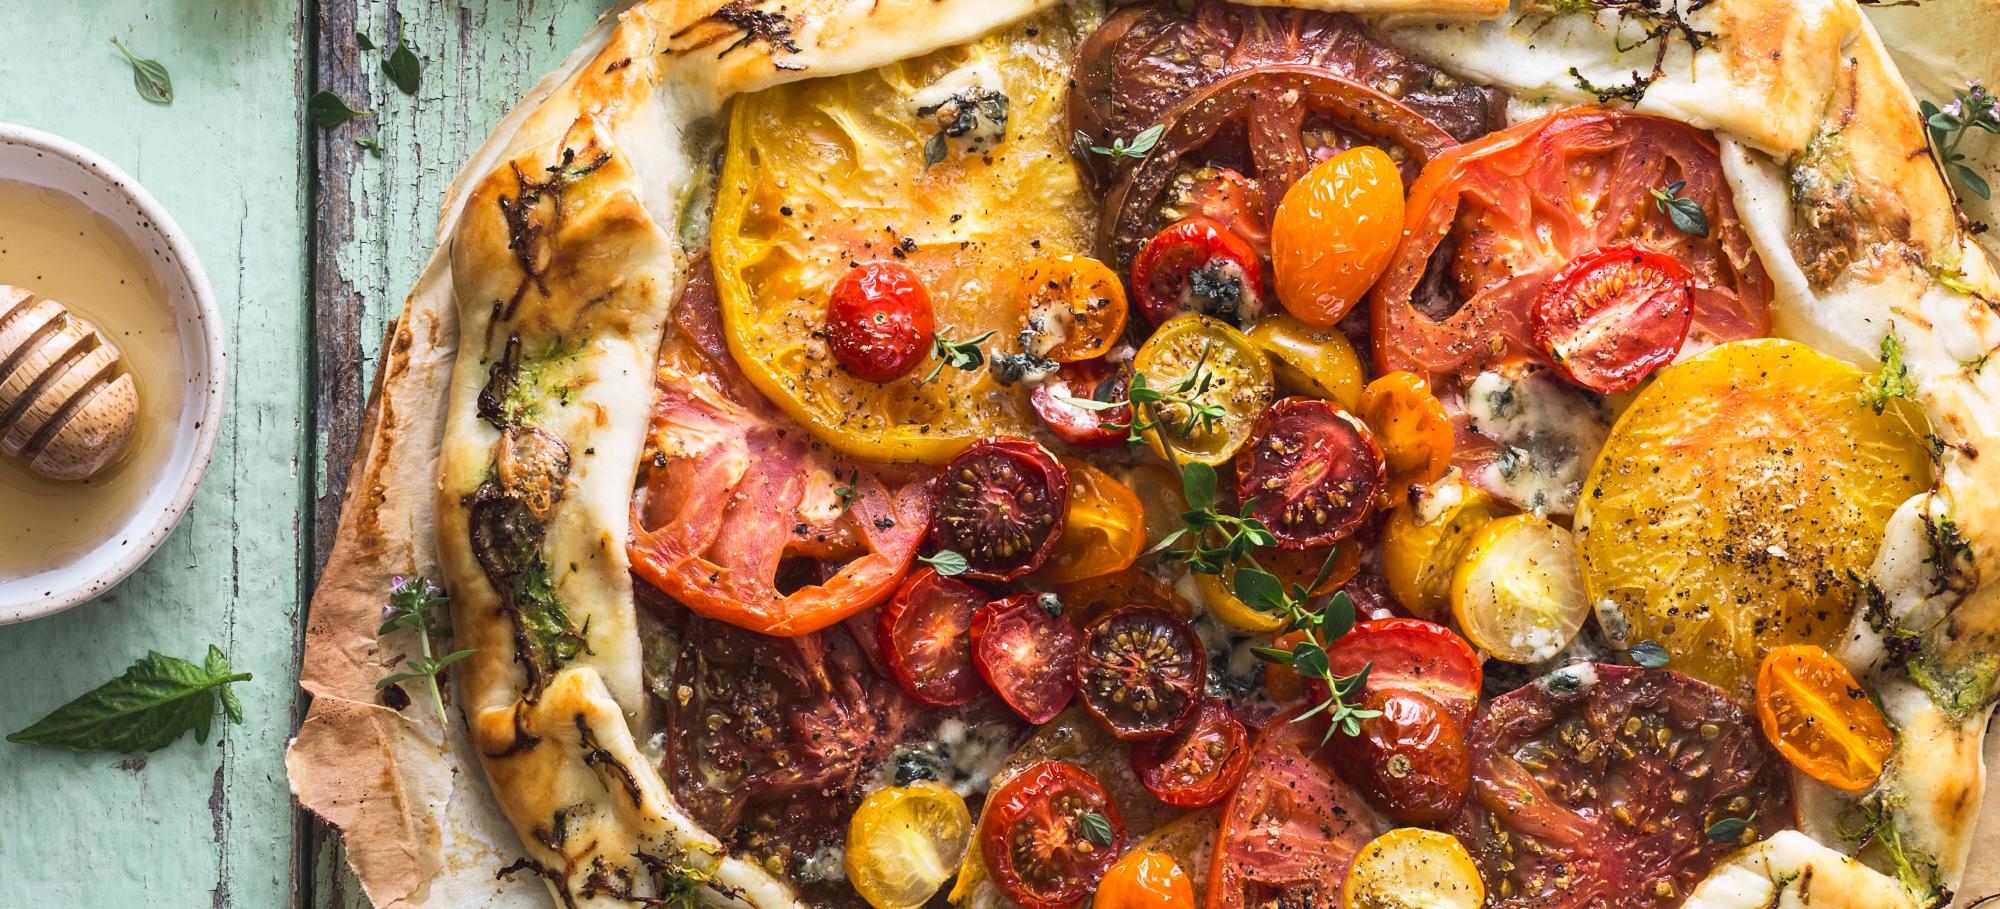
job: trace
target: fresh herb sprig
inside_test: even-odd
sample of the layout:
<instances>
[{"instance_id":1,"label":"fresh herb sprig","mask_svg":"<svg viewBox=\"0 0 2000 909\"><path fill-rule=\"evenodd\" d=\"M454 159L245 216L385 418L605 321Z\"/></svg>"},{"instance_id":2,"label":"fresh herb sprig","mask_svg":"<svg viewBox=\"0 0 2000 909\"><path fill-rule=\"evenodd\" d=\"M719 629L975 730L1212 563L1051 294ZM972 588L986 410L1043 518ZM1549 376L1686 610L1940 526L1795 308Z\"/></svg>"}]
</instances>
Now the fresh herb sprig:
<instances>
[{"instance_id":1,"label":"fresh herb sprig","mask_svg":"<svg viewBox=\"0 0 2000 909\"><path fill-rule=\"evenodd\" d=\"M985 364L985 357L979 346L995 334L995 330L989 330L979 335L960 341L950 339L942 334L934 334L933 351L937 361L929 372L915 383L920 386L936 379L947 366L964 371L977 370Z\"/></svg>"},{"instance_id":2,"label":"fresh herb sprig","mask_svg":"<svg viewBox=\"0 0 2000 909\"><path fill-rule=\"evenodd\" d=\"M63 705L33 725L7 736L9 742L66 748L78 752L150 752L165 747L193 729L199 743L206 743L218 705L231 723L242 724L244 716L241 703L229 686L252 678L252 674L233 672L223 652L211 644L202 665L152 652L129 667L124 674Z\"/></svg>"},{"instance_id":3,"label":"fresh herb sprig","mask_svg":"<svg viewBox=\"0 0 2000 909\"><path fill-rule=\"evenodd\" d=\"M1294 583L1288 590L1276 576L1252 564L1236 567L1233 594L1251 608L1285 619L1287 629L1303 633L1291 650L1268 647L1255 648L1254 654L1264 661L1289 666L1303 676L1327 684L1328 698L1294 718L1295 723L1325 713L1328 725L1323 742L1338 732L1349 736L1360 735L1360 721L1381 716L1381 711L1358 708L1346 699L1362 690L1372 667L1372 660L1351 676L1334 676L1331 670L1326 648L1353 628L1357 612L1351 596L1342 589L1323 599L1315 609L1311 604L1312 592L1327 581L1338 555L1330 553L1311 587Z\"/></svg>"},{"instance_id":4,"label":"fresh herb sprig","mask_svg":"<svg viewBox=\"0 0 2000 909\"><path fill-rule=\"evenodd\" d=\"M1920 109L1932 144L1942 167L1968 190L1983 199L1991 199L1991 190L1987 181L1966 162L1967 156L1958 148L1974 129L2000 135L2000 99L1975 79L1964 90L1954 90L1954 100L1941 107L1928 100L1920 102Z\"/></svg>"},{"instance_id":5,"label":"fresh herb sprig","mask_svg":"<svg viewBox=\"0 0 2000 909\"><path fill-rule=\"evenodd\" d=\"M1122 159L1142 159L1154 149L1164 134L1165 124L1157 124L1139 132L1129 143L1123 137L1115 137L1110 146L1093 145L1088 135L1078 131L1075 135L1074 144L1077 149L1093 154L1104 156L1116 161Z\"/></svg>"},{"instance_id":6,"label":"fresh herb sprig","mask_svg":"<svg viewBox=\"0 0 2000 909\"><path fill-rule=\"evenodd\" d=\"M1158 428L1163 408L1173 414L1177 434L1185 438L1200 432L1212 432L1227 415L1226 406L1207 397L1218 379L1208 362L1213 346L1205 346L1194 368L1185 376L1163 389L1152 388L1143 373L1134 370L1125 399L1107 401L1069 396L1057 396L1064 403L1087 411L1104 412L1131 407L1131 417L1123 422L1100 424L1101 428L1126 430L1129 442L1135 444L1144 440L1145 434ZM1163 447L1168 443L1162 434L1160 441Z\"/></svg>"},{"instance_id":7,"label":"fresh herb sprig","mask_svg":"<svg viewBox=\"0 0 2000 909\"><path fill-rule=\"evenodd\" d=\"M1861 395L1863 401L1869 404L1874 412L1879 415L1886 411L1890 399L1913 396L1917 389L1904 358L1904 349L1901 340L1892 332L1884 336L1880 346L1882 366L1878 374L1864 380Z\"/></svg>"},{"instance_id":8,"label":"fresh herb sprig","mask_svg":"<svg viewBox=\"0 0 2000 909\"><path fill-rule=\"evenodd\" d=\"M1686 186L1686 180L1678 180L1661 187L1648 190L1657 208L1668 216L1673 226L1682 233L1699 238L1707 238L1710 234L1709 222L1705 211L1699 201L1681 196Z\"/></svg>"},{"instance_id":9,"label":"fresh herb sprig","mask_svg":"<svg viewBox=\"0 0 2000 909\"><path fill-rule=\"evenodd\" d=\"M440 723L449 725L437 678L439 672L475 653L474 649L458 650L440 657L433 657L431 642L432 637L449 637L452 632L436 612L450 601L440 589L424 578L408 579L397 577L392 580L387 620L378 628L378 638L399 629L409 629L416 633L420 654L417 658L405 658L406 670L388 675L377 683L378 691L414 679L424 679Z\"/></svg>"}]
</instances>

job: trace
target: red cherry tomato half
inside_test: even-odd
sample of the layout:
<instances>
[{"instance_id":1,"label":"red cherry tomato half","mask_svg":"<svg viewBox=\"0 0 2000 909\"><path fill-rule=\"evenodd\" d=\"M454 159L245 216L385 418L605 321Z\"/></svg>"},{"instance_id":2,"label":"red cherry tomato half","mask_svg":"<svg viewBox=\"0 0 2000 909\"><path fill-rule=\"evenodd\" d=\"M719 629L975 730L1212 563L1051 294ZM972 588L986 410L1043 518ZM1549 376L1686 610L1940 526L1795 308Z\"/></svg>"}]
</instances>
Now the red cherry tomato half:
<instances>
[{"instance_id":1,"label":"red cherry tomato half","mask_svg":"<svg viewBox=\"0 0 2000 909\"><path fill-rule=\"evenodd\" d=\"M1362 709L1380 711L1381 715L1360 721L1360 735L1336 735L1323 747L1338 774L1376 807L1402 824L1422 826L1441 824L1456 814L1463 803L1470 784L1470 759L1463 728L1436 700L1405 690L1373 689L1362 699Z\"/></svg>"},{"instance_id":2,"label":"red cherry tomato half","mask_svg":"<svg viewBox=\"0 0 2000 909\"><path fill-rule=\"evenodd\" d=\"M855 266L835 284L830 297L826 331L828 343L837 361L856 376L869 381L886 382L904 375L922 361L930 349L935 330L931 299L915 273L906 265L893 261L874 261Z\"/></svg>"},{"instance_id":3,"label":"red cherry tomato half","mask_svg":"<svg viewBox=\"0 0 2000 909\"><path fill-rule=\"evenodd\" d=\"M950 462L933 486L931 540L935 548L959 552L968 560L967 577L996 581L1012 581L1036 569L1046 560L1064 526L1068 507L1068 474L1053 455L1034 441L1009 436L978 440Z\"/></svg>"},{"instance_id":4,"label":"red cherry tomato half","mask_svg":"<svg viewBox=\"0 0 2000 909\"><path fill-rule=\"evenodd\" d=\"M1481 661L1464 638L1442 625L1416 618L1387 618L1362 621L1328 647L1329 673L1338 678L1359 672L1365 665L1370 667L1366 690L1400 690L1423 694L1445 710L1462 727L1469 725L1478 702L1483 680Z\"/></svg>"},{"instance_id":5,"label":"red cherry tomato half","mask_svg":"<svg viewBox=\"0 0 2000 909\"><path fill-rule=\"evenodd\" d=\"M1110 447L1124 443L1127 437L1125 430L1105 428L1106 424L1130 422L1130 407L1123 406L1108 410L1096 411L1066 403L1063 398L1105 401L1120 401L1126 399L1130 374L1100 358L1063 364L1052 378L1036 385L1030 399L1035 411L1054 434L1067 444L1088 448Z\"/></svg>"},{"instance_id":6,"label":"red cherry tomato half","mask_svg":"<svg viewBox=\"0 0 2000 909\"><path fill-rule=\"evenodd\" d=\"M1202 643L1190 625L1179 616L1158 606L1134 604L1117 609L1095 620L1084 632L1078 664L1078 689L1085 705L1114 736L1128 740L1165 738L1183 725L1203 699L1206 676L1206 656Z\"/></svg>"},{"instance_id":7,"label":"red cherry tomato half","mask_svg":"<svg viewBox=\"0 0 2000 909\"><path fill-rule=\"evenodd\" d=\"M1627 245L1610 245L1580 256L1561 269L1540 291L1530 315L1534 342L1560 372L1579 385L1604 394L1631 390L1655 370L1671 362L1683 344L1691 323L1693 278L1689 270L1673 257Z\"/></svg>"},{"instance_id":8,"label":"red cherry tomato half","mask_svg":"<svg viewBox=\"0 0 2000 909\"><path fill-rule=\"evenodd\" d=\"M1141 310L1156 326L1185 313L1207 315L1240 325L1250 323L1261 309L1264 291L1260 259L1249 244L1209 217L1191 216L1168 226L1146 243L1132 262L1132 282Z\"/></svg>"},{"instance_id":9,"label":"red cherry tomato half","mask_svg":"<svg viewBox=\"0 0 2000 909\"><path fill-rule=\"evenodd\" d=\"M1054 595L1019 594L985 604L974 613L970 630L974 664L979 674L1004 702L1024 719L1037 725L1051 720L1075 695L1079 644L1077 631Z\"/></svg>"},{"instance_id":10,"label":"red cherry tomato half","mask_svg":"<svg viewBox=\"0 0 2000 909\"><path fill-rule=\"evenodd\" d=\"M1063 761L1047 761L1024 769L997 786L988 798L978 829L978 846L987 871L1006 897L1030 909L1067 909L1087 896L1124 849L1124 831L1121 816L1103 785L1083 767Z\"/></svg>"},{"instance_id":11,"label":"red cherry tomato half","mask_svg":"<svg viewBox=\"0 0 2000 909\"><path fill-rule=\"evenodd\" d=\"M900 687L913 698L930 706L953 706L966 703L978 694L981 682L973 665L970 630L974 613L990 599L971 584L938 574L927 566L911 574L881 611L877 628L881 654Z\"/></svg>"},{"instance_id":12,"label":"red cherry tomato half","mask_svg":"<svg viewBox=\"0 0 2000 909\"><path fill-rule=\"evenodd\" d=\"M1196 808L1216 804L1233 792L1242 777L1249 759L1249 732L1222 700L1206 699L1190 721L1172 737L1132 745L1129 757L1133 771L1145 787L1162 802L1179 807Z\"/></svg>"},{"instance_id":13,"label":"red cherry tomato half","mask_svg":"<svg viewBox=\"0 0 2000 909\"><path fill-rule=\"evenodd\" d=\"M1330 546L1353 533L1366 518L1386 483L1385 461L1367 426L1335 403L1317 399L1289 398L1280 401L1261 417L1238 458L1238 497L1250 505L1250 515L1263 521L1284 549L1301 549Z\"/></svg>"},{"instance_id":14,"label":"red cherry tomato half","mask_svg":"<svg viewBox=\"0 0 2000 909\"><path fill-rule=\"evenodd\" d=\"M1345 875L1355 856L1380 830L1364 801L1327 766L1319 748L1326 727L1323 715L1301 722L1296 708L1267 721L1253 747L1243 781L1224 803L1207 882L1206 909L1261 909L1272 906L1341 907Z\"/></svg>"}]
</instances>

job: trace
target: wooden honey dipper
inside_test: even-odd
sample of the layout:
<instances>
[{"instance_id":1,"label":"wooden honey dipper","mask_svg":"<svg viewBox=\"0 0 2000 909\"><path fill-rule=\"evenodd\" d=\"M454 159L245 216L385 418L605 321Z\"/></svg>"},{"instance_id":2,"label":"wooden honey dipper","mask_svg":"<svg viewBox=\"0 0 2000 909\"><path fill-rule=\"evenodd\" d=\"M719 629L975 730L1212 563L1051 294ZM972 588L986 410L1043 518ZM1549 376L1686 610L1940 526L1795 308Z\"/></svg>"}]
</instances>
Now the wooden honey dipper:
<instances>
[{"instance_id":1,"label":"wooden honey dipper","mask_svg":"<svg viewBox=\"0 0 2000 909\"><path fill-rule=\"evenodd\" d=\"M92 324L53 300L39 299L25 289L0 284L0 448L38 475L53 480L73 481L91 478L115 463L129 445L138 416L138 398L133 378L124 366L122 352Z\"/></svg>"}]
</instances>

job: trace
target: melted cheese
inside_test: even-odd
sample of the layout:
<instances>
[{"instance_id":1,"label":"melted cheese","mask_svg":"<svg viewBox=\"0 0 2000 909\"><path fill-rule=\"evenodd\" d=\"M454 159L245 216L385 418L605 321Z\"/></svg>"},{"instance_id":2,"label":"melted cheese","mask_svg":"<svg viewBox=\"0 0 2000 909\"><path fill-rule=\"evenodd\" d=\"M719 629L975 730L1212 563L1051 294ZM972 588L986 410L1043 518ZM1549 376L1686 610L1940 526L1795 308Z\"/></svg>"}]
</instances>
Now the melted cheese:
<instances>
[{"instance_id":1,"label":"melted cheese","mask_svg":"<svg viewBox=\"0 0 2000 909\"><path fill-rule=\"evenodd\" d=\"M1486 489L1521 508L1544 515L1573 513L1583 482L1610 432L1606 411L1591 398L1542 372L1518 380L1490 371L1477 377L1467 389L1465 407L1475 430L1501 444L1500 452L1491 462L1478 468L1474 479Z\"/></svg>"}]
</instances>

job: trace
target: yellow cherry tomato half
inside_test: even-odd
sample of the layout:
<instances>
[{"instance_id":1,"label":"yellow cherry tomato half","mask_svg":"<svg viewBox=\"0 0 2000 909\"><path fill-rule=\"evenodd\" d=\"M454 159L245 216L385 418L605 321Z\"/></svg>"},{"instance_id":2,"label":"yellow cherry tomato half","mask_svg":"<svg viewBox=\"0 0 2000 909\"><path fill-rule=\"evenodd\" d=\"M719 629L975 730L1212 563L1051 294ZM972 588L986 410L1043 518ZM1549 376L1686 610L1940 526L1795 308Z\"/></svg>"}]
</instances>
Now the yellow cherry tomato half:
<instances>
[{"instance_id":1,"label":"yellow cherry tomato half","mask_svg":"<svg viewBox=\"0 0 2000 909\"><path fill-rule=\"evenodd\" d=\"M1858 792L1875 783L1894 747L1894 736L1881 712L1845 666L1817 645L1800 644L1776 647L1763 658L1756 682L1756 708L1766 737L1796 768L1815 779L1840 789Z\"/></svg>"},{"instance_id":2,"label":"yellow cherry tomato half","mask_svg":"<svg viewBox=\"0 0 2000 909\"><path fill-rule=\"evenodd\" d=\"M1484 904L1485 892L1479 869L1464 846L1451 834L1420 828L1406 827L1389 831L1369 842L1357 855L1348 873L1344 889L1344 909L1477 909Z\"/></svg>"},{"instance_id":3,"label":"yellow cherry tomato half","mask_svg":"<svg viewBox=\"0 0 2000 909\"><path fill-rule=\"evenodd\" d=\"M1337 327L1316 328L1288 315L1276 314L1260 320L1248 333L1250 340L1269 357L1278 385L1287 392L1335 401L1350 411L1358 411L1365 379L1363 366L1350 340Z\"/></svg>"},{"instance_id":4,"label":"yellow cherry tomato half","mask_svg":"<svg viewBox=\"0 0 2000 909\"><path fill-rule=\"evenodd\" d=\"M1135 389L1141 376L1147 389L1176 398L1141 406L1158 426L1146 435L1156 454L1182 464L1191 461L1214 465L1228 461L1248 439L1257 420L1272 403L1274 384L1270 363L1242 332L1219 320L1199 315L1184 315L1167 321L1141 346L1134 360ZM1173 449L1171 455L1162 445L1162 436Z\"/></svg>"},{"instance_id":5,"label":"yellow cherry tomato half","mask_svg":"<svg viewBox=\"0 0 2000 909\"><path fill-rule=\"evenodd\" d=\"M1400 497L1384 528L1380 553L1381 571L1392 595L1405 608L1423 618L1437 620L1451 609L1450 590L1454 574L1477 534L1504 513L1502 507L1492 496L1453 475L1427 488L1418 498Z\"/></svg>"},{"instance_id":6,"label":"yellow cherry tomato half","mask_svg":"<svg viewBox=\"0 0 2000 909\"><path fill-rule=\"evenodd\" d=\"M1120 858L1106 873L1099 884L1091 904L1094 909L1193 909L1195 902L1193 886L1188 875L1170 854L1149 849L1133 851Z\"/></svg>"},{"instance_id":7,"label":"yellow cherry tomato half","mask_svg":"<svg viewBox=\"0 0 2000 909\"><path fill-rule=\"evenodd\" d=\"M849 826L844 860L849 883L875 909L912 909L923 906L958 869L970 842L973 829L971 815L961 796L936 782L922 781L908 786L883 788L871 794L855 811Z\"/></svg>"},{"instance_id":8,"label":"yellow cherry tomato half","mask_svg":"<svg viewBox=\"0 0 2000 909\"><path fill-rule=\"evenodd\" d=\"M1227 564L1222 574L1193 573L1196 587L1209 611L1226 624L1245 632L1267 634L1282 630L1286 623L1282 617L1254 609L1234 596L1235 563ZM1264 549L1257 554L1259 565L1278 578L1288 591L1293 585L1310 585L1317 577L1329 554L1328 549L1294 550ZM1338 589L1358 573L1360 562L1360 548L1352 542L1342 542L1331 549L1334 562L1325 581L1312 592L1313 597L1323 596Z\"/></svg>"},{"instance_id":9,"label":"yellow cherry tomato half","mask_svg":"<svg viewBox=\"0 0 2000 909\"><path fill-rule=\"evenodd\" d=\"M1330 328L1360 300L1385 270L1399 241L1404 224L1404 190L1399 170L1385 152L1372 146L1359 146L1321 162L1288 189L1277 208L1271 231L1271 256L1278 298L1286 310L1307 324Z\"/></svg>"},{"instance_id":10,"label":"yellow cherry tomato half","mask_svg":"<svg viewBox=\"0 0 2000 909\"><path fill-rule=\"evenodd\" d=\"M1493 521L1474 536L1452 579L1451 595L1453 612L1468 640L1496 658L1518 664L1536 663L1554 657L1581 628L1590 611L1577 547L1568 530L1534 514L1519 514Z\"/></svg>"},{"instance_id":11,"label":"yellow cherry tomato half","mask_svg":"<svg viewBox=\"0 0 2000 909\"><path fill-rule=\"evenodd\" d=\"M1029 352L1066 364L1102 356L1112 348L1124 330L1129 310L1123 284L1112 270L1099 260L1086 256L1074 255L1041 259L1028 264L1019 274L1024 338L1029 342Z\"/></svg>"},{"instance_id":12,"label":"yellow cherry tomato half","mask_svg":"<svg viewBox=\"0 0 2000 909\"><path fill-rule=\"evenodd\" d=\"M1387 491L1392 495L1402 493L1409 484L1429 484L1441 478L1449 466L1456 441L1449 415L1430 389L1427 381L1414 373L1398 371L1381 376L1363 388L1358 413L1371 430L1384 455L1388 477Z\"/></svg>"},{"instance_id":13,"label":"yellow cherry tomato half","mask_svg":"<svg viewBox=\"0 0 2000 909\"><path fill-rule=\"evenodd\" d=\"M1145 511L1139 498L1132 490L1108 474L1080 460L1064 458L1060 460L1067 471L1070 491L1065 525L1046 564L1035 575L1047 583L1067 583L1117 572L1134 564L1145 542Z\"/></svg>"}]
</instances>

